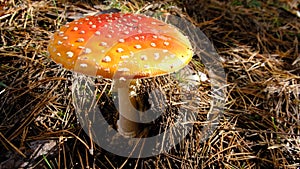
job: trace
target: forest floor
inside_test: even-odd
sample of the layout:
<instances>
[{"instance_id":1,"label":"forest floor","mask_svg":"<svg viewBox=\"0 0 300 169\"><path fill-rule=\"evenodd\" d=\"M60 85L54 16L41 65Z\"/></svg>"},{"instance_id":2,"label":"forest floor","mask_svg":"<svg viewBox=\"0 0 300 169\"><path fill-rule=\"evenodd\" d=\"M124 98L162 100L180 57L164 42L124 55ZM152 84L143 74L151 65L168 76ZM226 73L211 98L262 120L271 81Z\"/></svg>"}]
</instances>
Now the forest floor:
<instances>
[{"instance_id":1,"label":"forest floor","mask_svg":"<svg viewBox=\"0 0 300 169\"><path fill-rule=\"evenodd\" d=\"M300 29L300 13L298 0L270 0L266 1L252 0L243 1L235 0L225 2L216 0L206 1L191 0L185 1L169 0L165 1L117 0L100 2L95 0L77 2L48 0L1 0L0 14L0 168L295 168L300 167L300 56L299 51ZM196 108L199 114L198 121L191 121L193 127L182 141L167 152L147 158L130 158L117 156L91 141L89 135L85 133L76 115L72 99L72 73L53 62L47 52L48 43L54 32L67 22L111 8L117 8L123 12L146 13L150 11L162 15L168 13L186 19L202 30L215 47L225 73L224 98L224 109L220 115L217 127L212 131L206 139L201 140L202 121L210 109L211 104L207 89L214 84L204 83L196 90L203 101ZM111 94L105 92L100 99L104 104L106 111L116 112L115 108L106 108L112 104ZM209 75L209 71L204 66L194 67L200 60L194 58L189 66ZM154 84L149 81L141 81L149 85L168 85L170 81L158 77ZM102 80L98 91L105 91L112 83L108 80ZM160 122L169 121L174 112L170 111L164 115ZM113 124L117 116L115 112L113 115L105 115ZM175 123L161 125L168 128ZM158 123L152 130L162 127ZM167 90L173 90L172 85Z\"/></svg>"}]
</instances>

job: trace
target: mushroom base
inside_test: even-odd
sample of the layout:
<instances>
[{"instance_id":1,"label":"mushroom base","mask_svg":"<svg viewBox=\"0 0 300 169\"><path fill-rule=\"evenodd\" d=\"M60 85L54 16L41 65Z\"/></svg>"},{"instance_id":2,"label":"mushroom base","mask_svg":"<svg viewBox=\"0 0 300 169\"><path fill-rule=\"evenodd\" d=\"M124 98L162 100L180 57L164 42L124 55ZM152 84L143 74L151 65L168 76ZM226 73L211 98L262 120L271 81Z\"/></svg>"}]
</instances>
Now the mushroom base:
<instances>
[{"instance_id":1,"label":"mushroom base","mask_svg":"<svg viewBox=\"0 0 300 169\"><path fill-rule=\"evenodd\" d=\"M140 129L139 123L138 123L131 121L120 115L118 122L117 120L118 131L121 135L127 138L129 138L136 137L138 132L139 132L139 127Z\"/></svg>"}]
</instances>

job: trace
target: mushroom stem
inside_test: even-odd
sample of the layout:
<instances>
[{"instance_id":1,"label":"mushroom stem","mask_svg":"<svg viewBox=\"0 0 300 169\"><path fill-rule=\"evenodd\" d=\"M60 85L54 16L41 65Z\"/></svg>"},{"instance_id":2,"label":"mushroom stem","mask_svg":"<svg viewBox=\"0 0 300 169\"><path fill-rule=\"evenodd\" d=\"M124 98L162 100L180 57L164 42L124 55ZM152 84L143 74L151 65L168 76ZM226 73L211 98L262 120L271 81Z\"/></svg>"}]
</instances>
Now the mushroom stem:
<instances>
[{"instance_id":1,"label":"mushroom stem","mask_svg":"<svg viewBox=\"0 0 300 169\"><path fill-rule=\"evenodd\" d=\"M139 131L140 129L139 122L138 124L139 118L139 114L137 110L134 105L135 101L133 99L133 104L132 103L130 99L129 92L129 87L127 82L122 82L118 81L116 86L118 87L118 92L119 112L119 119L117 123L119 133L125 137L135 137Z\"/></svg>"}]
</instances>

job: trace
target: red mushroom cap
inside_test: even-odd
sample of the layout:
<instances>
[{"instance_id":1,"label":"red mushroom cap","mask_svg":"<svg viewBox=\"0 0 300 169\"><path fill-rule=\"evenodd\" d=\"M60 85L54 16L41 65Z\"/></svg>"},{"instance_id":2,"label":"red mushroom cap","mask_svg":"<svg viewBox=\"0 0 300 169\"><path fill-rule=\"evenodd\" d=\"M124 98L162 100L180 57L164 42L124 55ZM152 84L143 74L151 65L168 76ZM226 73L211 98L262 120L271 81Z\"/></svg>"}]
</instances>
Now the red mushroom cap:
<instances>
[{"instance_id":1,"label":"red mushroom cap","mask_svg":"<svg viewBox=\"0 0 300 169\"><path fill-rule=\"evenodd\" d=\"M53 36L48 47L51 58L57 63L62 64L65 68L89 75L96 76L102 76L105 78L112 78L116 76L127 78L140 78L166 74L179 70L189 63L193 55L192 47L187 37L183 35L180 31L173 26L167 24L162 21L142 15L134 14L111 13L109 14L101 14L94 16L89 16L69 23L61 27Z\"/></svg>"}]
</instances>

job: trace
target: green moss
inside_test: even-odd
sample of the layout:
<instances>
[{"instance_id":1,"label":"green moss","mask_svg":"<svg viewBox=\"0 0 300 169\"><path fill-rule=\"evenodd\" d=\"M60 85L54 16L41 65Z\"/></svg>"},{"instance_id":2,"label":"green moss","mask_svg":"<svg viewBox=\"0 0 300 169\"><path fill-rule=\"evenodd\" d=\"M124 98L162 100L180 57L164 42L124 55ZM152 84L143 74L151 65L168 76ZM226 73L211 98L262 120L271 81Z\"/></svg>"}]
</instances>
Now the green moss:
<instances>
[{"instance_id":1,"label":"green moss","mask_svg":"<svg viewBox=\"0 0 300 169\"><path fill-rule=\"evenodd\" d=\"M237 0L232 0L234 1L230 4L233 6L240 6L244 4L240 1L238 0Z\"/></svg>"}]
</instances>

